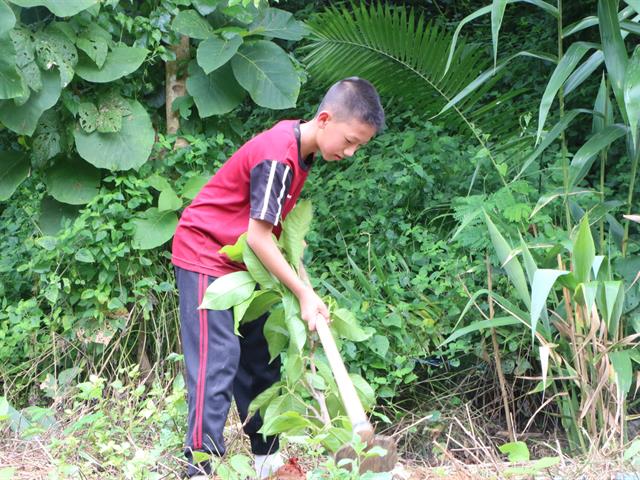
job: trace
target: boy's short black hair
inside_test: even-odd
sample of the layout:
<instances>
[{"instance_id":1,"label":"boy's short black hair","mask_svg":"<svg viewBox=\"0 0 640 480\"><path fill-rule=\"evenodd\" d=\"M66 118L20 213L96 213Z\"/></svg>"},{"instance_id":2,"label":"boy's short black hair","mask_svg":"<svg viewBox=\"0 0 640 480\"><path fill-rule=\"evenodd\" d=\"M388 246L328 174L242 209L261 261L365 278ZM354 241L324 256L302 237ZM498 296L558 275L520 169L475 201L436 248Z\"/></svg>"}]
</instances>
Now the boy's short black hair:
<instances>
[{"instance_id":1,"label":"boy's short black hair","mask_svg":"<svg viewBox=\"0 0 640 480\"><path fill-rule=\"evenodd\" d=\"M384 113L379 96L374 86L367 80L357 77L348 77L333 84L326 93L318 109L316 115L325 110L330 110L339 119L356 118L356 119L372 126L379 132L384 128Z\"/></svg>"}]
</instances>

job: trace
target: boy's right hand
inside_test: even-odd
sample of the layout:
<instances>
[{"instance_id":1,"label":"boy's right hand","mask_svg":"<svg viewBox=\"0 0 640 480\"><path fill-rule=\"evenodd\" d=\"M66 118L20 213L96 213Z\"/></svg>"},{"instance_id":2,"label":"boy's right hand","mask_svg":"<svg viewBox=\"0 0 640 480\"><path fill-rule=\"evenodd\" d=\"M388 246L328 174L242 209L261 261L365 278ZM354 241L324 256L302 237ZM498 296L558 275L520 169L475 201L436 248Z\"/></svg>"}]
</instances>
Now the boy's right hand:
<instances>
[{"instance_id":1,"label":"boy's right hand","mask_svg":"<svg viewBox=\"0 0 640 480\"><path fill-rule=\"evenodd\" d=\"M315 320L318 315L322 315L329 323L329 311L327 306L315 292L312 287L308 286L302 290L298 297L302 319L307 322L310 331L315 330Z\"/></svg>"}]
</instances>

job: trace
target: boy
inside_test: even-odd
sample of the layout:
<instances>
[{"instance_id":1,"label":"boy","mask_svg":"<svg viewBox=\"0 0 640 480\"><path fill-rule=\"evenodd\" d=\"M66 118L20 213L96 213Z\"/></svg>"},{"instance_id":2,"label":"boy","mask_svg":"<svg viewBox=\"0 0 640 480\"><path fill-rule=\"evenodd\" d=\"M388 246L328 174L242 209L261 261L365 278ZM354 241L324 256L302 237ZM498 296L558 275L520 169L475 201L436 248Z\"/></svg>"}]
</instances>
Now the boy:
<instances>
[{"instance_id":1,"label":"boy","mask_svg":"<svg viewBox=\"0 0 640 480\"><path fill-rule=\"evenodd\" d=\"M179 291L182 345L185 359L189 409L186 454L189 464L188 477L205 479L210 470L210 464L198 465L193 461L192 451L202 451L218 455L225 454L223 432L233 393L245 432L249 436L258 478L266 478L282 464L277 437L263 437L258 431L263 423L258 413L245 422L251 400L281 378L279 358L269 364L269 353L262 329L268 315L240 327L241 338L234 335L233 311L197 310L205 290L217 277L246 268L243 264L232 261L219 251L224 245L233 244L242 233L247 232L247 243L266 267L297 296L300 304L302 318L313 331L317 314L328 318L327 307L309 284L301 279L288 264L270 235L280 236L282 221L297 201L317 151L329 162L352 156L359 147L369 141L383 126L384 115L376 89L366 80L351 76L334 84L327 92L314 118L308 122L285 120L247 142L224 164L183 212L173 240L173 261Z\"/></svg>"}]
</instances>

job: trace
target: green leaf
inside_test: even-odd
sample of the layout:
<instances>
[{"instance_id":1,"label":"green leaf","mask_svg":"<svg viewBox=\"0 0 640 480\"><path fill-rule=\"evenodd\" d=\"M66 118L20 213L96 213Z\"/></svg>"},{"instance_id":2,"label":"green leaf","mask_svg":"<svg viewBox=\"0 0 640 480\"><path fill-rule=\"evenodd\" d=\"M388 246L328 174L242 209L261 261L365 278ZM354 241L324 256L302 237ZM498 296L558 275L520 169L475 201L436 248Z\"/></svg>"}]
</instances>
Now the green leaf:
<instances>
[{"instance_id":1,"label":"green leaf","mask_svg":"<svg viewBox=\"0 0 640 480\"><path fill-rule=\"evenodd\" d=\"M577 235L573 243L573 248L572 261L573 269L576 280L580 283L587 283L590 279L592 267L595 257L595 247L589 223L588 216L584 215L580 224Z\"/></svg>"},{"instance_id":2,"label":"green leaf","mask_svg":"<svg viewBox=\"0 0 640 480\"><path fill-rule=\"evenodd\" d=\"M12 41L8 34L0 34L0 99L9 99L19 97L25 94L25 89L22 82L22 78L16 67L16 52ZM0 18L4 15L0 7Z\"/></svg>"},{"instance_id":3,"label":"green leaf","mask_svg":"<svg viewBox=\"0 0 640 480\"><path fill-rule=\"evenodd\" d=\"M79 207L58 202L52 198L48 197L44 197L40 207L40 215L38 219L38 224L44 235L56 235L67 221L73 221L78 215L79 211Z\"/></svg>"},{"instance_id":4,"label":"green leaf","mask_svg":"<svg viewBox=\"0 0 640 480\"><path fill-rule=\"evenodd\" d=\"M138 47L129 47L125 45L119 45L112 48L112 52L109 52L102 67L98 67L92 60L81 58L76 68L76 74L80 77L87 81L97 83L108 83L130 74L136 71L141 66L149 52L146 49Z\"/></svg>"},{"instance_id":5,"label":"green leaf","mask_svg":"<svg viewBox=\"0 0 640 480\"><path fill-rule=\"evenodd\" d=\"M155 131L152 126L150 118L144 107L134 99L127 102L131 110L131 114L123 118L121 131L114 133L102 133L98 132L86 133L78 124L73 132L77 149L81 157L97 167L112 170L127 170L133 168L137 168L147 161L151 152L155 138Z\"/></svg>"},{"instance_id":6,"label":"green leaf","mask_svg":"<svg viewBox=\"0 0 640 480\"><path fill-rule=\"evenodd\" d=\"M255 470L251 464L251 459L243 454L234 454L228 461L232 468L242 476L242 478L249 478L255 475Z\"/></svg>"},{"instance_id":7,"label":"green leaf","mask_svg":"<svg viewBox=\"0 0 640 480\"><path fill-rule=\"evenodd\" d=\"M640 117L640 47L636 47L632 56L626 68L623 89L624 100L628 116L631 133L636 150L640 148L638 140L638 124Z\"/></svg>"},{"instance_id":8,"label":"green leaf","mask_svg":"<svg viewBox=\"0 0 640 480\"><path fill-rule=\"evenodd\" d=\"M213 37L214 35L213 29L206 19L201 16L196 10L181 10L172 21L171 28L178 33L196 39L207 39Z\"/></svg>"},{"instance_id":9,"label":"green leaf","mask_svg":"<svg viewBox=\"0 0 640 480\"><path fill-rule=\"evenodd\" d=\"M248 91L254 102L263 107L275 109L291 108L295 106L300 87L300 80L290 59L286 52L272 42L262 40L249 44L242 45L231 61L234 75L240 85Z\"/></svg>"},{"instance_id":10,"label":"green leaf","mask_svg":"<svg viewBox=\"0 0 640 480\"><path fill-rule=\"evenodd\" d=\"M229 259L235 262L242 262L243 256L243 252L246 246L246 238L247 234L243 233L238 239L235 244L231 245L226 245L219 250L219 253L227 255Z\"/></svg>"},{"instance_id":11,"label":"green leaf","mask_svg":"<svg viewBox=\"0 0 640 480\"><path fill-rule=\"evenodd\" d=\"M208 15L216 10L217 6L222 3L222 0L191 0L191 4L197 9L200 14L204 16Z\"/></svg>"},{"instance_id":12,"label":"green leaf","mask_svg":"<svg viewBox=\"0 0 640 480\"><path fill-rule=\"evenodd\" d=\"M540 210L550 203L558 198L566 196L588 195L593 193L592 190L588 189L572 188L569 192L565 192L563 188L559 188L555 190L540 197L534 209L529 218L533 218Z\"/></svg>"},{"instance_id":13,"label":"green leaf","mask_svg":"<svg viewBox=\"0 0 640 480\"><path fill-rule=\"evenodd\" d=\"M283 10L268 7L262 10L260 16L249 26L250 34L295 41L299 40L308 32L304 24L294 19L292 14Z\"/></svg>"},{"instance_id":14,"label":"green leaf","mask_svg":"<svg viewBox=\"0 0 640 480\"><path fill-rule=\"evenodd\" d=\"M336 332L339 338L341 337L356 342L364 341L370 337L371 333L366 333L358 324L354 314L350 311L343 308L339 308L332 312L332 320L330 326L333 331Z\"/></svg>"},{"instance_id":15,"label":"green leaf","mask_svg":"<svg viewBox=\"0 0 640 480\"><path fill-rule=\"evenodd\" d=\"M357 374L351 373L349 376L363 405L365 409L371 408L375 403L375 394L372 388L361 376Z\"/></svg>"},{"instance_id":16,"label":"green leaf","mask_svg":"<svg viewBox=\"0 0 640 480\"><path fill-rule=\"evenodd\" d=\"M602 150L607 148L618 139L627 134L627 128L623 125L616 124L608 126L599 132L593 135L576 153L571 162L569 176L570 174L570 185L573 187L587 175L598 153Z\"/></svg>"},{"instance_id":17,"label":"green leaf","mask_svg":"<svg viewBox=\"0 0 640 480\"><path fill-rule=\"evenodd\" d=\"M193 97L200 117L203 118L213 115L222 115L231 111L239 105L245 97L245 93L236 80L233 74L230 64L226 64L207 75L194 60L189 65L189 76L186 83L187 92Z\"/></svg>"},{"instance_id":18,"label":"green leaf","mask_svg":"<svg viewBox=\"0 0 640 480\"><path fill-rule=\"evenodd\" d=\"M489 328L497 328L503 326L522 324L521 320L514 317L501 317L488 320L477 321L465 327L456 330L440 344L441 347L463 336L473 332Z\"/></svg>"},{"instance_id":19,"label":"green leaf","mask_svg":"<svg viewBox=\"0 0 640 480\"><path fill-rule=\"evenodd\" d=\"M254 413L260 410L262 411L264 407L272 401L275 397L279 396L282 388L282 383L279 381L274 384L256 396L251 402L248 409L248 418L252 417Z\"/></svg>"},{"instance_id":20,"label":"green leaf","mask_svg":"<svg viewBox=\"0 0 640 480\"><path fill-rule=\"evenodd\" d=\"M538 320L544 309L550 291L558 277L568 274L568 271L545 269L537 269L533 275L531 299L531 325L532 339L535 339L535 335Z\"/></svg>"},{"instance_id":21,"label":"green leaf","mask_svg":"<svg viewBox=\"0 0 640 480\"><path fill-rule=\"evenodd\" d=\"M46 30L38 31L34 34L34 46L37 53L37 60L39 65L45 70L50 70L54 65L58 68L60 75L60 83L63 88L67 86L73 78L75 69L78 62L78 54L74 43L62 32L50 26Z\"/></svg>"},{"instance_id":22,"label":"green leaf","mask_svg":"<svg viewBox=\"0 0 640 480\"><path fill-rule=\"evenodd\" d=\"M499 37L499 33L503 18L507 2L507 0L493 0L491 10L491 23L492 41L493 47L494 67L497 63L498 43Z\"/></svg>"},{"instance_id":23,"label":"green leaf","mask_svg":"<svg viewBox=\"0 0 640 480\"><path fill-rule=\"evenodd\" d=\"M618 8L619 2L616 0L598 0L598 15L600 26L600 35L606 68L618 105L624 120L626 122L628 118L625 106L623 90L625 72L627 67L628 59L625 45L621 33L618 17Z\"/></svg>"},{"instance_id":24,"label":"green leaf","mask_svg":"<svg viewBox=\"0 0 640 480\"><path fill-rule=\"evenodd\" d=\"M98 68L102 68L106 60L108 52L108 47L112 35L97 24L92 22L88 25L87 29L80 34L76 42L77 48L85 52L90 59L95 63Z\"/></svg>"},{"instance_id":25,"label":"green leaf","mask_svg":"<svg viewBox=\"0 0 640 480\"><path fill-rule=\"evenodd\" d=\"M613 111L607 88L604 71L603 72L596 100L594 104L592 128L593 133L597 133L601 131L605 128L613 124Z\"/></svg>"},{"instance_id":26,"label":"green leaf","mask_svg":"<svg viewBox=\"0 0 640 480\"><path fill-rule=\"evenodd\" d=\"M0 151L0 201L6 201L11 197L19 185L26 179L29 174L30 166L29 160L25 154L19 152L7 151Z\"/></svg>"},{"instance_id":27,"label":"green leaf","mask_svg":"<svg viewBox=\"0 0 640 480\"><path fill-rule=\"evenodd\" d=\"M210 175L199 175L189 178L185 183L182 190L181 196L192 201L208 181L209 181L211 177Z\"/></svg>"},{"instance_id":28,"label":"green leaf","mask_svg":"<svg viewBox=\"0 0 640 480\"><path fill-rule=\"evenodd\" d=\"M172 189L164 189L160 194L158 201L158 210L162 212L165 211L174 211L179 210L182 206L182 201L176 194Z\"/></svg>"},{"instance_id":29,"label":"green leaf","mask_svg":"<svg viewBox=\"0 0 640 480\"><path fill-rule=\"evenodd\" d=\"M547 147L551 145L569 125L575 118L578 114L588 112L585 110L576 110L578 109L565 112L565 114L544 137L542 141L533 152L527 156L518 174L515 178L514 181L520 178L531 164L545 151Z\"/></svg>"},{"instance_id":30,"label":"green leaf","mask_svg":"<svg viewBox=\"0 0 640 480\"><path fill-rule=\"evenodd\" d=\"M60 96L61 90L60 77L57 71L52 70L50 71L42 72L42 90L32 93L27 102L22 105L18 106L12 101L5 101L0 103L0 121L8 128L16 133L30 136L34 133L41 115L47 110L56 104Z\"/></svg>"},{"instance_id":31,"label":"green leaf","mask_svg":"<svg viewBox=\"0 0 640 480\"><path fill-rule=\"evenodd\" d=\"M277 358L287 345L289 339L289 335L285 321L285 314L283 308L277 308L270 314L263 328L264 335L267 341L270 355L270 362Z\"/></svg>"},{"instance_id":32,"label":"green leaf","mask_svg":"<svg viewBox=\"0 0 640 480\"><path fill-rule=\"evenodd\" d=\"M91 252L87 248L83 248L79 250L74 254L74 258L78 261L84 263L94 263L95 259Z\"/></svg>"},{"instance_id":33,"label":"green leaf","mask_svg":"<svg viewBox=\"0 0 640 480\"><path fill-rule=\"evenodd\" d=\"M248 245L246 245L243 250L243 261L246 266L248 271L254 279L260 286L263 289L271 289L275 287L278 282L267 269Z\"/></svg>"},{"instance_id":34,"label":"green leaf","mask_svg":"<svg viewBox=\"0 0 640 480\"><path fill-rule=\"evenodd\" d=\"M598 307L607 326L608 330L608 336L612 339L616 338L618 329L618 325L624 303L624 283L620 281L603 281L597 300Z\"/></svg>"},{"instance_id":35,"label":"green leaf","mask_svg":"<svg viewBox=\"0 0 640 480\"><path fill-rule=\"evenodd\" d=\"M76 159L64 159L57 162L45 172L45 183L49 194L59 202L75 205L80 205L88 203L98 193L101 177L101 172L86 162Z\"/></svg>"},{"instance_id":36,"label":"green leaf","mask_svg":"<svg viewBox=\"0 0 640 480\"><path fill-rule=\"evenodd\" d=\"M298 202L294 208L289 213L285 219L282 226L281 244L283 245L287 259L292 266L297 270L299 266L304 250L304 240L309 230L313 215L311 202L308 200L303 200Z\"/></svg>"},{"instance_id":37,"label":"green leaf","mask_svg":"<svg viewBox=\"0 0 640 480\"><path fill-rule=\"evenodd\" d=\"M199 308L214 310L225 310L245 301L252 295L256 287L256 283L247 271L238 271L223 276L216 279L207 289L201 304Z\"/></svg>"},{"instance_id":38,"label":"green leaf","mask_svg":"<svg viewBox=\"0 0 640 480\"><path fill-rule=\"evenodd\" d=\"M616 383L618 387L618 390L623 397L626 397L630 390L633 380L633 372L630 355L630 352L626 350L619 350L621 351L610 352L608 355L616 375Z\"/></svg>"},{"instance_id":39,"label":"green leaf","mask_svg":"<svg viewBox=\"0 0 640 480\"><path fill-rule=\"evenodd\" d=\"M289 387L293 389L302 376L304 372L304 367L301 354L300 356L296 351L288 353L284 366L284 371L286 375L286 380Z\"/></svg>"},{"instance_id":40,"label":"green leaf","mask_svg":"<svg viewBox=\"0 0 640 480\"><path fill-rule=\"evenodd\" d=\"M383 358L385 357L389 349L390 344L388 338L385 336L375 334L370 340L369 345L374 353Z\"/></svg>"},{"instance_id":41,"label":"green leaf","mask_svg":"<svg viewBox=\"0 0 640 480\"><path fill-rule=\"evenodd\" d=\"M499 260L516 290L516 291L527 307L530 307L530 301L529 292L524 272L520 263L516 256L512 254L512 249L491 220L485 211L485 218L493 245Z\"/></svg>"},{"instance_id":42,"label":"green leaf","mask_svg":"<svg viewBox=\"0 0 640 480\"><path fill-rule=\"evenodd\" d=\"M179 219L173 211L161 212L156 208L150 208L137 218L132 221L134 234L132 241L132 248L140 250L145 250L155 248L163 244L172 238Z\"/></svg>"},{"instance_id":43,"label":"green leaf","mask_svg":"<svg viewBox=\"0 0 640 480\"><path fill-rule=\"evenodd\" d=\"M269 311L272 306L281 301L281 296L277 293L271 291L257 290L249 300L249 304L241 320L244 322L249 322L255 320Z\"/></svg>"},{"instance_id":44,"label":"green leaf","mask_svg":"<svg viewBox=\"0 0 640 480\"><path fill-rule=\"evenodd\" d=\"M7 4L4 0L0 0L0 36L3 36L11 30L13 29L16 23L16 19L15 15L12 10Z\"/></svg>"},{"instance_id":45,"label":"green leaf","mask_svg":"<svg viewBox=\"0 0 640 480\"><path fill-rule=\"evenodd\" d=\"M10 2L16 5L29 8L30 7L43 6L50 10L55 15L59 17L71 17L82 11L87 9L99 2L99 0L10 0Z\"/></svg>"},{"instance_id":46,"label":"green leaf","mask_svg":"<svg viewBox=\"0 0 640 480\"><path fill-rule=\"evenodd\" d=\"M291 344L297 352L301 352L307 340L307 335L305 323L301 318L299 304L297 298L289 290L283 295L284 319L290 339Z\"/></svg>"},{"instance_id":47,"label":"green leaf","mask_svg":"<svg viewBox=\"0 0 640 480\"><path fill-rule=\"evenodd\" d=\"M259 432L265 435L273 435L285 432L292 434L298 432L304 428L314 426L311 422L298 413L293 411L288 411L274 417L266 418L263 426Z\"/></svg>"},{"instance_id":48,"label":"green leaf","mask_svg":"<svg viewBox=\"0 0 640 480\"><path fill-rule=\"evenodd\" d=\"M578 67L574 71L565 82L564 85L563 90L565 97L571 94L577 87L581 85L590 77L592 73L602 65L604 61L604 53L600 50L596 50Z\"/></svg>"},{"instance_id":49,"label":"green leaf","mask_svg":"<svg viewBox=\"0 0 640 480\"><path fill-rule=\"evenodd\" d=\"M242 37L237 36L230 39L223 39L216 37L210 38L200 43L197 50L197 63L207 75L217 69L229 61L236 53L238 49L243 43Z\"/></svg>"},{"instance_id":50,"label":"green leaf","mask_svg":"<svg viewBox=\"0 0 640 480\"><path fill-rule=\"evenodd\" d=\"M559 61L546 87L542 97L539 109L538 127L536 139L536 144L540 140L545 122L549 111L557 92L582 58L590 49L597 48L597 45L585 42L575 42L569 47L564 55Z\"/></svg>"},{"instance_id":51,"label":"green leaf","mask_svg":"<svg viewBox=\"0 0 640 480\"><path fill-rule=\"evenodd\" d=\"M16 472L16 469L13 467L3 467L5 468L0 468L0 480L11 480L13 479Z\"/></svg>"},{"instance_id":52,"label":"green leaf","mask_svg":"<svg viewBox=\"0 0 640 480\"><path fill-rule=\"evenodd\" d=\"M530 459L530 454L527 446L525 442L519 441L515 441L504 444L498 447L501 452L508 455L509 462L528 462Z\"/></svg>"}]
</instances>

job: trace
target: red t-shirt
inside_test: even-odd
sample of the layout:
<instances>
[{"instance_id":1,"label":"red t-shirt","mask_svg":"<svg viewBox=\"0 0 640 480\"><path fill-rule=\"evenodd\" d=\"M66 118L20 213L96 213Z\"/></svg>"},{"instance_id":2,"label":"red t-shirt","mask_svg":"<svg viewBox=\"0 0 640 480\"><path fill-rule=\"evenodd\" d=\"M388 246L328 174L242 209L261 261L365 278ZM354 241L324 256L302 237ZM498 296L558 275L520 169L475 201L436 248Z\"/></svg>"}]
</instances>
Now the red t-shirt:
<instances>
[{"instance_id":1,"label":"red t-shirt","mask_svg":"<svg viewBox=\"0 0 640 480\"><path fill-rule=\"evenodd\" d=\"M226 255L217 252L224 246L235 243L240 235L247 231L250 218L265 220L274 225L273 232L278 238L281 231L281 222L295 205L305 181L313 158L303 159L300 154L299 120L286 120L278 123L269 130L261 133L243 145L218 171L202 189L193 201L183 212L173 239L172 254L172 263L184 269L217 277L246 268L243 264L231 261Z\"/></svg>"}]
</instances>

